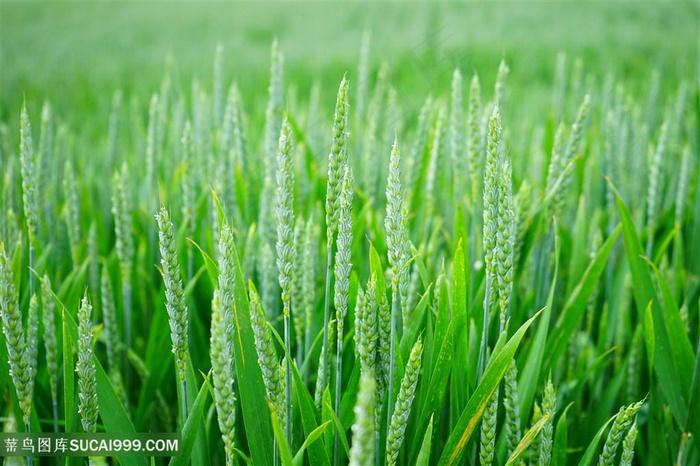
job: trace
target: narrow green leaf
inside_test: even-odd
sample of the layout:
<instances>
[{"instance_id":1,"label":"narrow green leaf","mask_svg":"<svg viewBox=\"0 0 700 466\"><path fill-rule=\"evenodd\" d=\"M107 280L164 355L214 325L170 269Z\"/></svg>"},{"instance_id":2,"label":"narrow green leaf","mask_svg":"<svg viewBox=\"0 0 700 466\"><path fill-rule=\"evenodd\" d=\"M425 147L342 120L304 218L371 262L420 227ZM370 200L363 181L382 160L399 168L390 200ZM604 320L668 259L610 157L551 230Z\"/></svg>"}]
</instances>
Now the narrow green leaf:
<instances>
[{"instance_id":1,"label":"narrow green leaf","mask_svg":"<svg viewBox=\"0 0 700 466\"><path fill-rule=\"evenodd\" d=\"M568 432L567 412L573 405L573 401L564 409L557 423L555 433L552 454L552 462L551 466L567 466L567 454Z\"/></svg>"},{"instance_id":2,"label":"narrow green leaf","mask_svg":"<svg viewBox=\"0 0 700 466\"><path fill-rule=\"evenodd\" d=\"M429 466L430 457L432 441L433 423L433 416L431 415L427 430L425 432L417 458L416 462L416 466Z\"/></svg>"},{"instance_id":3,"label":"narrow green leaf","mask_svg":"<svg viewBox=\"0 0 700 466\"><path fill-rule=\"evenodd\" d=\"M63 343L63 368L64 392L65 432L75 432L76 409L75 398L75 369L74 360L73 339L72 334L69 328L68 321L69 315L64 307L62 311Z\"/></svg>"},{"instance_id":4,"label":"narrow green leaf","mask_svg":"<svg viewBox=\"0 0 700 466\"><path fill-rule=\"evenodd\" d=\"M300 448L297 452L294 457L293 462L295 466L301 466L303 463L304 453L309 446L315 444L316 442L321 436L325 430L330 424L330 421L329 421L322 424L306 435L305 440Z\"/></svg>"},{"instance_id":5,"label":"narrow green leaf","mask_svg":"<svg viewBox=\"0 0 700 466\"><path fill-rule=\"evenodd\" d=\"M687 415L687 403L686 398L689 392L693 367L693 359L692 348L680 347L676 337L670 338L666 320L657 297L651 276L644 260L642 247L632 219L626 206L610 181L608 181L616 197L616 201L623 228L625 247L632 277L633 292L637 308L641 314L651 302L651 315L654 327L654 369L658 376L659 385L670 407L676 422L680 425L684 425Z\"/></svg>"},{"instance_id":6,"label":"narrow green leaf","mask_svg":"<svg viewBox=\"0 0 700 466\"><path fill-rule=\"evenodd\" d=\"M524 435L506 462L506 466L510 466L524 453L534 440L546 423L550 418L550 414L546 414L536 422Z\"/></svg>"},{"instance_id":7,"label":"narrow green leaf","mask_svg":"<svg viewBox=\"0 0 700 466\"><path fill-rule=\"evenodd\" d=\"M520 420L528 419L530 411L534 398L537 385L540 377L542 364L545 354L545 346L547 339L549 328L559 267L559 246L558 237L555 235L555 257L554 255L555 266L549 293L548 299L531 348L522 371L518 385L518 398L520 401Z\"/></svg>"},{"instance_id":8,"label":"narrow green leaf","mask_svg":"<svg viewBox=\"0 0 700 466\"><path fill-rule=\"evenodd\" d=\"M571 294L565 305L548 342L547 346L545 367L552 367L564 352L573 334L580 327L580 321L584 314L589 298L597 286L620 233L622 229L618 226L600 248L584 273L580 281Z\"/></svg>"},{"instance_id":9,"label":"narrow green leaf","mask_svg":"<svg viewBox=\"0 0 700 466\"><path fill-rule=\"evenodd\" d=\"M200 429L202 425L203 414L207 399L210 393L209 382L207 378L200 388L184 426L182 433L181 448L178 454L171 459L169 466L187 466L190 462L190 458Z\"/></svg>"},{"instance_id":10,"label":"narrow green leaf","mask_svg":"<svg viewBox=\"0 0 700 466\"><path fill-rule=\"evenodd\" d=\"M608 426L612 423L616 416L615 414L600 428L590 443L583 456L579 463L579 466L590 466L594 460L595 456L598 451L599 444L602 437Z\"/></svg>"},{"instance_id":11,"label":"narrow green leaf","mask_svg":"<svg viewBox=\"0 0 700 466\"><path fill-rule=\"evenodd\" d=\"M498 351L493 354L482 379L466 406L455 428L448 438L445 448L439 461L439 465L451 465L459 463L465 452L468 441L475 430L489 400L503 377L512 358L513 358L519 344L528 328L540 313L538 312L521 326L509 341Z\"/></svg>"}]
</instances>

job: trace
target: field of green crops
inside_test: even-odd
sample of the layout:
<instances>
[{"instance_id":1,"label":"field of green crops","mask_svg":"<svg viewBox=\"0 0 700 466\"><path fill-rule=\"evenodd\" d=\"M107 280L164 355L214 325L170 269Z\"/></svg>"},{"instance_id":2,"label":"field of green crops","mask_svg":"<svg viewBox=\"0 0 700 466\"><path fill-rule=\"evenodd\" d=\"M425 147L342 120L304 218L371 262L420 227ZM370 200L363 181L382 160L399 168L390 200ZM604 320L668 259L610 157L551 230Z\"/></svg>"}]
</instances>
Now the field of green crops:
<instances>
[{"instance_id":1,"label":"field of green crops","mask_svg":"<svg viewBox=\"0 0 700 466\"><path fill-rule=\"evenodd\" d=\"M180 433L180 451L175 457L6 457L7 465L356 465L612 465L696 466L700 461L700 7L695 3L262 3L4 3L0 4L0 317L0 424L3 432Z\"/></svg>"}]
</instances>

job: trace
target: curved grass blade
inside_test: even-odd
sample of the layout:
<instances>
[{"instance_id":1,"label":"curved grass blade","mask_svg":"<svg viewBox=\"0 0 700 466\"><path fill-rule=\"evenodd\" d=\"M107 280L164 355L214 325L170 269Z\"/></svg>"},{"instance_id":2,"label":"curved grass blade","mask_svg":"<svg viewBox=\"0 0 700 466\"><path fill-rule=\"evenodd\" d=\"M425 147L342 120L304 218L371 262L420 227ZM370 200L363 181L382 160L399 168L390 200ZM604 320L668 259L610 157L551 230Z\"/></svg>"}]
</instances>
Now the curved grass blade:
<instances>
[{"instance_id":1,"label":"curved grass blade","mask_svg":"<svg viewBox=\"0 0 700 466\"><path fill-rule=\"evenodd\" d=\"M449 438L439 461L439 466L458 464L465 452L468 441L475 430L488 402L504 375L511 360L514 356L518 346L528 328L542 311L540 311L522 325L509 341L499 350L494 351L490 362L486 368L483 378L475 390ZM505 338L506 332L504 332L501 338Z\"/></svg>"}]
</instances>

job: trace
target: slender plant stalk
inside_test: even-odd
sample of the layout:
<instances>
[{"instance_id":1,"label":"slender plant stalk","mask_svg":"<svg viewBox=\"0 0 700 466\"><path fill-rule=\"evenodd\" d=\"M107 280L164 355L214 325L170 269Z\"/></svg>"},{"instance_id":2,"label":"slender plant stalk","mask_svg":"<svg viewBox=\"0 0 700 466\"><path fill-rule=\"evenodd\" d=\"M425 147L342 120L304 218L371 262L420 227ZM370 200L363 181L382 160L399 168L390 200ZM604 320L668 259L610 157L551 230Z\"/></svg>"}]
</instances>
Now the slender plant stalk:
<instances>
[{"instance_id":1,"label":"slender plant stalk","mask_svg":"<svg viewBox=\"0 0 700 466\"><path fill-rule=\"evenodd\" d=\"M29 243L29 266L30 270L34 270L35 255L38 223L37 190L35 165L33 145L31 133L31 125L26 107L26 102L24 102L22 108L20 118L20 162L22 181L22 195L25 218ZM34 294L34 273L29 273L29 290L30 296Z\"/></svg>"}]
</instances>

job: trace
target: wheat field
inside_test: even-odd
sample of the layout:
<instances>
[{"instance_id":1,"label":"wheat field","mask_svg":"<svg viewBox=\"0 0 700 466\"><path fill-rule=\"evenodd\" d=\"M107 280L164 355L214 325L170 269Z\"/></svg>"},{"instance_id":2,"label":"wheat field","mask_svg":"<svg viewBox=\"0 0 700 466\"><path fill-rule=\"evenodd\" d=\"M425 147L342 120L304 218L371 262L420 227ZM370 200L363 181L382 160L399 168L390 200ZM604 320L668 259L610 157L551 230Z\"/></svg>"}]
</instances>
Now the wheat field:
<instances>
[{"instance_id":1,"label":"wheat field","mask_svg":"<svg viewBox=\"0 0 700 466\"><path fill-rule=\"evenodd\" d=\"M1 5L3 78L0 114L0 317L0 420L3 432L121 433L175 432L181 435L180 452L173 457L7 457L4 464L239 465L698 465L700 461L700 102L697 4L473 4L375 4L172 4L166 13L155 4L9 4ZM310 27L299 16L317 20Z\"/></svg>"}]
</instances>

